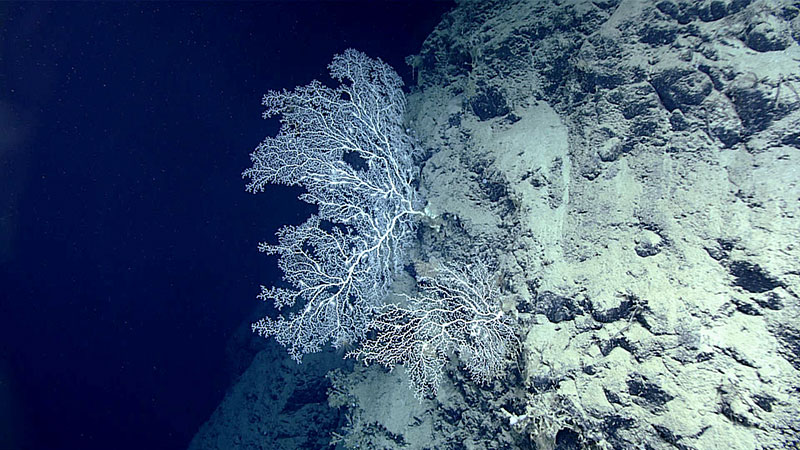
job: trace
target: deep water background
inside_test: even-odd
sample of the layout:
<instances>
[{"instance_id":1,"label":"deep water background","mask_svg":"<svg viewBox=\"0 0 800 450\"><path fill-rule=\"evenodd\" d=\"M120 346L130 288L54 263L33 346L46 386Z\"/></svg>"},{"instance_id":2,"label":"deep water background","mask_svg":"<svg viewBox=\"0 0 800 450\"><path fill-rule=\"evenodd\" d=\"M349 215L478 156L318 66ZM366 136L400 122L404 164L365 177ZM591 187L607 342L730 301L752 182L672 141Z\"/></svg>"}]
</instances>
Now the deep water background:
<instances>
[{"instance_id":1,"label":"deep water background","mask_svg":"<svg viewBox=\"0 0 800 450\"><path fill-rule=\"evenodd\" d=\"M262 138L277 131L277 121L261 120L260 96L268 89L292 88L316 78L331 84L326 68L333 54L352 46L395 67L409 85L413 80L403 58L418 51L425 37L451 6L450 2L307 2L203 4L195 3L0 3L0 449L182 449L220 401L231 380L225 345L257 305L258 285L279 278L274 260L257 253L256 242L270 239L281 224L302 222L309 209L295 200L296 190L278 187L263 195L246 194L240 172L249 165L249 153Z\"/></svg>"}]
</instances>

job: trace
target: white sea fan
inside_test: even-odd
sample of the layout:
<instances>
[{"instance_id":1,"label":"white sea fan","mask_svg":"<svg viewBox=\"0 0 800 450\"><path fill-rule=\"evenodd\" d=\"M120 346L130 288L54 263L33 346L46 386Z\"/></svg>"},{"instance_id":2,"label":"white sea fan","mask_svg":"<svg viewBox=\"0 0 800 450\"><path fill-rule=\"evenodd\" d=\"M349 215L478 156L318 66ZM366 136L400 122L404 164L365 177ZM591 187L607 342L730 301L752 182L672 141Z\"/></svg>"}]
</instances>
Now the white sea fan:
<instances>
[{"instance_id":1,"label":"white sea fan","mask_svg":"<svg viewBox=\"0 0 800 450\"><path fill-rule=\"evenodd\" d=\"M298 362L305 353L319 351L328 341L335 346L356 342L362 338L396 271L403 264L405 251L413 235L416 217L422 215L417 194L411 183L417 171L412 163L416 145L403 126L405 103L401 79L387 64L350 48L334 58L329 67L331 76L341 83L335 90L315 81L291 91L270 91L264 97L265 117L280 116L281 127L276 137L267 137L251 155L252 165L242 176L248 178L247 191L262 192L267 184L301 185L306 191L300 199L319 207L319 212L298 227L286 226L279 231L277 244L261 243L260 250L277 256L288 288L262 287L261 300L273 300L277 309L296 306L296 310L283 317L262 319L252 325L254 331L265 337L274 336Z\"/></svg>"},{"instance_id":2,"label":"white sea fan","mask_svg":"<svg viewBox=\"0 0 800 450\"><path fill-rule=\"evenodd\" d=\"M436 393L443 376L443 370L452 353L457 355L464 363L471 377L477 382L486 383L502 374L510 357L520 345L514 331L513 320L502 311L502 295L489 264L480 260L474 264L460 268L441 263L436 266L430 275L419 277L421 295L407 298L407 305L387 304L371 324L376 336L363 342L361 347L348 355L368 363L376 362L390 368L400 364L404 366L416 396L421 399L426 395Z\"/></svg>"}]
</instances>

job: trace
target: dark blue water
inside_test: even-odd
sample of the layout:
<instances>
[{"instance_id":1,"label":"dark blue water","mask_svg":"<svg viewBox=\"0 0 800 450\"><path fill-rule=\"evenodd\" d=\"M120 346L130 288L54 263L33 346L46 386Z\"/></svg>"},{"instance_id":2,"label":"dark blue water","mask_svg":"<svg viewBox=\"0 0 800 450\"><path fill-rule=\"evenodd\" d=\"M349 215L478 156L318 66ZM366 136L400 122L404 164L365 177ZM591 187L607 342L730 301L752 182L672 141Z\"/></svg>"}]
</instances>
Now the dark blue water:
<instances>
[{"instance_id":1,"label":"dark blue water","mask_svg":"<svg viewBox=\"0 0 800 450\"><path fill-rule=\"evenodd\" d=\"M184 448L224 395L232 374L225 357L227 341L257 304L258 284L271 284L278 275L273 260L257 253L256 242L269 239L282 223L299 223L308 211L294 199L295 191L277 188L263 195L246 194L240 172L249 165L248 153L266 135L276 132L278 123L261 120L260 95L268 89L291 88L316 78L327 81L327 66L333 54L352 46L395 67L408 84L412 78L403 58L417 51L450 3L419 2L194 4L2 3L0 11L0 449L101 449Z\"/></svg>"}]
</instances>

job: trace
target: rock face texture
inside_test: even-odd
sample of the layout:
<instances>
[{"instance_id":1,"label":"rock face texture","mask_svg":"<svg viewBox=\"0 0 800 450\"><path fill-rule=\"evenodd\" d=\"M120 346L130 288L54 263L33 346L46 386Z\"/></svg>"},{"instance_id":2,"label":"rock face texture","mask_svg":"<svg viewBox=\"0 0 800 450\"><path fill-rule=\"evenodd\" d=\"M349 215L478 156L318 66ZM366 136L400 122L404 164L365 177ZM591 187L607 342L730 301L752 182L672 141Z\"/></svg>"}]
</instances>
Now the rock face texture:
<instances>
[{"instance_id":1,"label":"rock face texture","mask_svg":"<svg viewBox=\"0 0 800 450\"><path fill-rule=\"evenodd\" d=\"M570 446L628 448L789 448L800 445L800 363L800 269L800 35L799 4L779 1L612 1L466 1L447 16L411 62L418 72L419 90L413 97L413 126L432 155L423 168L422 187L432 209L440 212L444 225L423 235L423 248L440 253L491 251L503 262L507 290L513 293L524 343L518 369L503 386L476 391L484 414L494 415L490 435L461 421L460 431L471 429L474 448L566 448Z\"/></svg>"},{"instance_id":2,"label":"rock face texture","mask_svg":"<svg viewBox=\"0 0 800 450\"><path fill-rule=\"evenodd\" d=\"M775 449L800 447L800 50L800 3L789 1L502 0L461 2L428 38L419 54L409 58L419 85L411 96L409 124L428 153L421 170L420 189L433 219L420 228L419 258L471 259L488 256L497 259L508 312L517 318L521 349L504 376L489 386L476 385L454 366L436 397L419 403L408 390L401 368L389 373L373 367L331 371L328 401L338 419L333 441L339 448L526 449L629 448L670 449Z\"/></svg>"}]
</instances>

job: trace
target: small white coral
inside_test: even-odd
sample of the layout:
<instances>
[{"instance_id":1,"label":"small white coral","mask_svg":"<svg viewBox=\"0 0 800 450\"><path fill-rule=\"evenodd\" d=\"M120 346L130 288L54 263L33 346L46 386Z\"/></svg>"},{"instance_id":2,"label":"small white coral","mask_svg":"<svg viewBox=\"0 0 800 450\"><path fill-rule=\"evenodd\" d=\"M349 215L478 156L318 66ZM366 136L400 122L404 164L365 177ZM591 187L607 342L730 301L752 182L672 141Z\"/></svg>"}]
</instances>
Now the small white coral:
<instances>
[{"instance_id":1,"label":"small white coral","mask_svg":"<svg viewBox=\"0 0 800 450\"><path fill-rule=\"evenodd\" d=\"M362 347L349 354L367 363L376 362L391 368L402 363L408 374L412 388L419 399L430 393L435 394L441 382L444 367L453 352L464 362L472 378L483 384L502 374L509 357L518 345L512 320L503 313L501 292L488 265L483 261L459 269L440 263L429 276L420 276L421 295L407 298L408 305L387 305L372 323L375 337L364 341Z\"/></svg>"}]
</instances>

